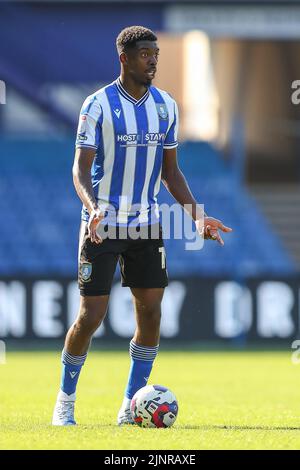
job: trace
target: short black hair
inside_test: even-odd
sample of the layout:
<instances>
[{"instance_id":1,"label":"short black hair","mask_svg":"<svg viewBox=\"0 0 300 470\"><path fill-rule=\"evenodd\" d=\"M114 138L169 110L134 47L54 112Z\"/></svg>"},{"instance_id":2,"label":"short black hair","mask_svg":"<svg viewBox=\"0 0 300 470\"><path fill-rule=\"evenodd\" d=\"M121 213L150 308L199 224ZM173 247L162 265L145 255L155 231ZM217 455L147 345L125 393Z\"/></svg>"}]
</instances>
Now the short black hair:
<instances>
[{"instance_id":1,"label":"short black hair","mask_svg":"<svg viewBox=\"0 0 300 470\"><path fill-rule=\"evenodd\" d=\"M126 51L129 48L133 48L136 46L136 42L144 40L147 41L157 41L157 36L151 30L146 28L142 26L131 26L122 30L119 34L116 40L116 46L119 54Z\"/></svg>"}]
</instances>

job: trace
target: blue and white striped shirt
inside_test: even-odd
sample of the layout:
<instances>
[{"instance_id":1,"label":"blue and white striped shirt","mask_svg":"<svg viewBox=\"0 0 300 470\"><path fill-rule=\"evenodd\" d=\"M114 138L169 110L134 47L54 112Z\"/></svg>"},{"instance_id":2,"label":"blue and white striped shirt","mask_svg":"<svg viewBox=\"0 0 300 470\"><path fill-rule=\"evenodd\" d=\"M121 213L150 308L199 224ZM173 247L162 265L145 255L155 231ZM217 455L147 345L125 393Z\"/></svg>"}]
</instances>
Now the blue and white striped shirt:
<instances>
[{"instance_id":1,"label":"blue and white striped shirt","mask_svg":"<svg viewBox=\"0 0 300 470\"><path fill-rule=\"evenodd\" d=\"M170 149L177 146L178 112L176 102L168 93L153 86L149 87L143 97L137 100L128 94L122 85L120 78L88 97L83 104L80 114L76 147L89 147L97 150L92 169L92 182L95 195L99 208L105 212L108 216L107 220L113 224L128 225L132 223L143 224L149 224L156 223L159 218L157 196L160 187L163 153L163 149ZM83 219L88 221L88 213L83 207Z\"/></svg>"}]
</instances>

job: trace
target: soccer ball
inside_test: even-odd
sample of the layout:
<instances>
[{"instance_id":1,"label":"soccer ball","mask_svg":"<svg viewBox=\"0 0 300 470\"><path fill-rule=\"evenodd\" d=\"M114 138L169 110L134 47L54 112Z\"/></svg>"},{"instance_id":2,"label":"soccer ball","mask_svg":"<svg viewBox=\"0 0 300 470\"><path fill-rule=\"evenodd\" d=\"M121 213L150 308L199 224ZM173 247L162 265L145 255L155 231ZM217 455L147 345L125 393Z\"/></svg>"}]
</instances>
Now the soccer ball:
<instances>
[{"instance_id":1,"label":"soccer ball","mask_svg":"<svg viewBox=\"0 0 300 470\"><path fill-rule=\"evenodd\" d=\"M130 408L134 422L141 427L154 428L164 428L172 426L177 418L178 408L177 400L174 394L167 388L160 385L147 385L136 392L132 399Z\"/></svg>"}]
</instances>

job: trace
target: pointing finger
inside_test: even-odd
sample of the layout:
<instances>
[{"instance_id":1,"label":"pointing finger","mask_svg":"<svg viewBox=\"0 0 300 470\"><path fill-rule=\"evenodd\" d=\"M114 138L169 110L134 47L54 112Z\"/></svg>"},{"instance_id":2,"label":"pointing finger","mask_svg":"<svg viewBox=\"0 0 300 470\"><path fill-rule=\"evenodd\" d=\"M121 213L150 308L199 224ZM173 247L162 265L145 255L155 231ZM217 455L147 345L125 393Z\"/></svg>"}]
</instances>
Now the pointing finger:
<instances>
[{"instance_id":1,"label":"pointing finger","mask_svg":"<svg viewBox=\"0 0 300 470\"><path fill-rule=\"evenodd\" d=\"M218 232L215 239L223 246L224 246L224 242L222 238Z\"/></svg>"},{"instance_id":2,"label":"pointing finger","mask_svg":"<svg viewBox=\"0 0 300 470\"><path fill-rule=\"evenodd\" d=\"M224 232L231 232L232 230L232 228L225 226L221 223L220 222L219 228Z\"/></svg>"}]
</instances>

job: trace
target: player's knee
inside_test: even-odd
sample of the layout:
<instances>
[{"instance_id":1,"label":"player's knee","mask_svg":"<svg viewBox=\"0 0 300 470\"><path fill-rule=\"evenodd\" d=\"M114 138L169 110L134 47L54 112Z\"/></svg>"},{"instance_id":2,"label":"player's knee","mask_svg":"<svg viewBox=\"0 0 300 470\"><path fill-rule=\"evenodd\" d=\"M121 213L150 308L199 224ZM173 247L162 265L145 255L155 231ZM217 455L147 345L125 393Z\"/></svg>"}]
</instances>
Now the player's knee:
<instances>
[{"instance_id":1,"label":"player's knee","mask_svg":"<svg viewBox=\"0 0 300 470\"><path fill-rule=\"evenodd\" d=\"M93 334L101 324L104 316L98 314L100 313L92 310L81 310L77 319L75 323L75 328L79 329L82 333L87 334Z\"/></svg>"},{"instance_id":2,"label":"player's knee","mask_svg":"<svg viewBox=\"0 0 300 470\"><path fill-rule=\"evenodd\" d=\"M155 326L159 325L161 320L161 310L160 305L157 305L149 309L145 312L145 316L148 322Z\"/></svg>"}]
</instances>

